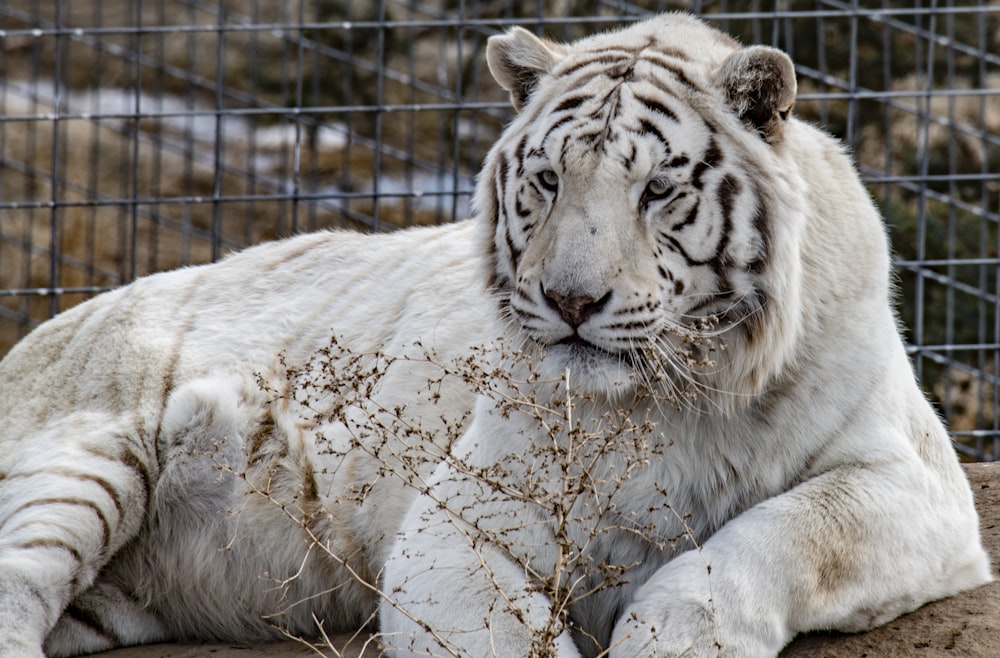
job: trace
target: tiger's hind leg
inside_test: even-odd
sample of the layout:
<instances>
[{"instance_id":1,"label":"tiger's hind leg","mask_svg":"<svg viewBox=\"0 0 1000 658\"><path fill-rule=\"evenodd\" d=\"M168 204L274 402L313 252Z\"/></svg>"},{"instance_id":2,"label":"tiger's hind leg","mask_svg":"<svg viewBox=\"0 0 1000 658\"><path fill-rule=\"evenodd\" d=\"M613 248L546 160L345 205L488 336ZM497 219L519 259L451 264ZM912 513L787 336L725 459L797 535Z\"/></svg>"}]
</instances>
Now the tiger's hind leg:
<instances>
[{"instance_id":1,"label":"tiger's hind leg","mask_svg":"<svg viewBox=\"0 0 1000 658\"><path fill-rule=\"evenodd\" d=\"M44 655L42 647L47 635L57 624L70 602L91 588L102 568L126 542L135 536L143 524L152 481L156 478L156 461L141 441L138 429L126 419L105 413L79 412L50 423L44 430L17 443L9 454L0 455L4 469L0 476L0 646L7 658L37 658ZM83 628L76 635L87 638Z\"/></svg>"},{"instance_id":2,"label":"tiger's hind leg","mask_svg":"<svg viewBox=\"0 0 1000 658\"><path fill-rule=\"evenodd\" d=\"M72 601L63 613L45 641L46 654L51 658L60 658L103 651L117 647L167 641L175 639L174 635L164 624L161 619L116 585L100 581Z\"/></svg>"}]
</instances>

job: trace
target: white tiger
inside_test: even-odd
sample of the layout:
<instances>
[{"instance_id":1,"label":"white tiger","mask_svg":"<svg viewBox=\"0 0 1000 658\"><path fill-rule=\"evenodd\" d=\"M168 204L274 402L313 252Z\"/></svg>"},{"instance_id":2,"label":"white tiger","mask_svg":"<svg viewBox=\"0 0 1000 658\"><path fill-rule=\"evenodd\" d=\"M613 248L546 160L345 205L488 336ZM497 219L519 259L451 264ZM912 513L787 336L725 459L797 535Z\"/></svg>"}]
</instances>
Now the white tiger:
<instances>
[{"instance_id":1,"label":"white tiger","mask_svg":"<svg viewBox=\"0 0 1000 658\"><path fill-rule=\"evenodd\" d=\"M530 656L774 656L797 633L815 628L868 629L925 603L991 580L970 492L943 427L914 382L890 305L888 248L880 219L840 145L791 116L796 84L790 60L770 47L745 47L690 17L671 14L564 46L543 41L518 28L489 40L490 69L520 112L490 153L479 181L473 222L374 236L322 232L253 248L213 265L155 275L76 307L35 330L0 363L0 648L9 657L66 656L170 639L252 640L290 633L359 628L378 611L383 643L391 655ZM275 395L286 367L299 382L333 335L349 353L398 358L370 392L374 424L385 410L422 433L368 431L356 407L316 422L295 391ZM501 405L506 394L558 408L549 379L566 379L581 395L559 428ZM603 422L616 410L626 410L644 435L634 454L601 451ZM474 366L508 368L510 375L478 389L434 365L470 355ZM568 509L524 499L524 482L558 499L567 472L585 476L592 487ZM533 463L531 457L572 445L570 414L594 435L564 462ZM475 349L502 336L524 350L529 363ZM577 548L577 567L553 590L543 586ZM458 443L448 445L455 426L466 428Z\"/></svg>"}]
</instances>

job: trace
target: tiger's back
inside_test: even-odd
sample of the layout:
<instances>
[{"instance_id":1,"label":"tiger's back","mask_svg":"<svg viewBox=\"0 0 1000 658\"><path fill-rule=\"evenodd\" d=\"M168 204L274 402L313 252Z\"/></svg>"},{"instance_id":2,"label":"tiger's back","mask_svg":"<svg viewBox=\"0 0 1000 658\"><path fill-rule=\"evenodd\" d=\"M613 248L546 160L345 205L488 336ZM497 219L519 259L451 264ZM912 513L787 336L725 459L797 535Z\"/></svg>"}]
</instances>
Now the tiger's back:
<instances>
[{"instance_id":1,"label":"tiger's back","mask_svg":"<svg viewBox=\"0 0 1000 658\"><path fill-rule=\"evenodd\" d=\"M252 248L219 263L151 276L78 306L42 326L0 361L0 525L0 590L15 591L26 584L6 581L32 562L40 578L13 601L31 608L32 588L61 590L70 606L57 624L52 611L38 612L54 630L46 645L53 656L176 637L231 639L275 636L277 626L308 633L314 613L336 626L359 625L374 609L374 597L335 564L313 564L306 577L290 579L311 552L302 528L266 499L245 494L278 473L295 480L273 495L288 500L300 495L300 480L312 477L310 449L293 431L259 434L268 401L255 380L280 377L279 359L293 366L304 362L334 336L357 353L402 354L412 349L415 335L444 359L481 342L489 311L477 271L470 223L377 236L324 232ZM359 516L365 511L346 506L343 516L322 529L325 543L354 543L352 524L386 534ZM450 393L434 408L434 416L461 417L472 403L470 394L447 388ZM251 440L265 460L258 476L247 472ZM398 403L407 382L388 387L388 403ZM399 373L401 379L425 377L416 365ZM319 597L335 580L343 585L340 595ZM39 643L21 629L14 632L28 644ZM13 611L2 608L0 618L16 619ZM289 607L286 599L313 602ZM261 577L277 580L261 588Z\"/></svg>"},{"instance_id":2,"label":"tiger's back","mask_svg":"<svg viewBox=\"0 0 1000 658\"><path fill-rule=\"evenodd\" d=\"M171 391L183 382L209 373L263 371L281 353L294 363L308 357L335 332L349 338L361 350L408 343L421 327L432 325L443 346L463 340L482 323L484 307L474 254L473 227L468 223L375 237L343 232L313 234L249 249L214 265L188 268L150 277L76 307L38 328L0 362L0 379L7 393L0 397L0 416L8 420L0 429L0 444L10 451L29 427L40 430L49 420L78 409L134 416L146 432L155 432L157 417Z\"/></svg>"}]
</instances>

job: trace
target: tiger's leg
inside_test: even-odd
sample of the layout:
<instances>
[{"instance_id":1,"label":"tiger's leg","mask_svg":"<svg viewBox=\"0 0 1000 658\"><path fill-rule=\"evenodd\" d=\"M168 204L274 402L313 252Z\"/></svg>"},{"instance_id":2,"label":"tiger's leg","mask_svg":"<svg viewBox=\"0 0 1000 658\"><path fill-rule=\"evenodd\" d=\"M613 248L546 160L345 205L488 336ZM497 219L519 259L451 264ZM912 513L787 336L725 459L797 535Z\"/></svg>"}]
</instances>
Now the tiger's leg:
<instances>
[{"instance_id":1,"label":"tiger's leg","mask_svg":"<svg viewBox=\"0 0 1000 658\"><path fill-rule=\"evenodd\" d=\"M99 581L72 601L63 613L45 641L46 654L51 658L59 658L102 651L116 647L167 641L175 639L171 632L158 617L113 583Z\"/></svg>"},{"instance_id":2,"label":"tiger's leg","mask_svg":"<svg viewBox=\"0 0 1000 658\"><path fill-rule=\"evenodd\" d=\"M748 510L722 527L697 551L689 551L668 562L642 586L616 626L611 656L774 657L796 633L824 629L855 632L876 627L925 603L991 581L988 560L979 542L978 522L967 483L953 455L941 455L935 471L914 459L864 464L859 461L838 466ZM942 435L940 450L951 449Z\"/></svg>"},{"instance_id":3,"label":"tiger's leg","mask_svg":"<svg viewBox=\"0 0 1000 658\"><path fill-rule=\"evenodd\" d=\"M229 537L227 508L235 479L224 474L222 467L242 468L245 463L242 440L258 427L265 397L254 380L236 375L222 375L188 381L172 392L164 408L158 434L156 484L148 486L149 477L136 470L142 485L136 492L140 530L128 532L135 540L117 554L89 589L73 599L46 640L45 647L51 658L118 647L174 639L177 628L184 628L185 636L198 633L177 620L177 606L184 607L184 599L175 593L166 594L153 583L185 578L194 583L203 581L197 569L186 569L183 557L172 562L169 556L186 555L227 554L218 550ZM203 607L202 628L213 628L208 634L240 634L227 626L223 603L217 608ZM212 563L214 568L225 573L225 559ZM226 585L217 581L216 598ZM147 609L136 598L150 603ZM165 568L172 569L172 574L158 571ZM206 542L214 548L205 550Z\"/></svg>"},{"instance_id":4,"label":"tiger's leg","mask_svg":"<svg viewBox=\"0 0 1000 658\"><path fill-rule=\"evenodd\" d=\"M8 658L42 657L42 644L72 600L91 588L104 564L141 529L156 465L148 447L143 445L136 427L123 418L104 413L78 412L49 424L42 432L24 439L11 454L0 455L0 461L5 467L0 480L0 646ZM60 637L79 636L79 646L90 649L107 648L111 644L85 644L93 639L92 629L79 628L74 632L65 628Z\"/></svg>"},{"instance_id":5,"label":"tiger's leg","mask_svg":"<svg viewBox=\"0 0 1000 658\"><path fill-rule=\"evenodd\" d=\"M439 465L431 479L433 485L416 498L405 516L381 578L385 594L379 611L383 645L388 655L397 658L420 655L517 657L545 655L560 658L581 657L561 612L530 573L551 573L558 561L554 541L546 540L543 529L551 518L541 512L542 506L526 505L504 485L474 465L488 460L474 453L460 468L446 462ZM486 403L477 405L477 416L454 450L459 456L477 450L482 436L498 436Z\"/></svg>"}]
</instances>

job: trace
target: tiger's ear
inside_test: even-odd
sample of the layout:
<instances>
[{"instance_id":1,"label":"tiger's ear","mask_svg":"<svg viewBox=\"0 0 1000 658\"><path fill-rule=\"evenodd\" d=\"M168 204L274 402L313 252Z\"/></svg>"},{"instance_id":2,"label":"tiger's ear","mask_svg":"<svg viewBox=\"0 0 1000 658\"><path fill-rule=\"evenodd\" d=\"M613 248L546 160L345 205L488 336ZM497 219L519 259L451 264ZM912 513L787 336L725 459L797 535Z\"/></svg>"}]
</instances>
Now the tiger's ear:
<instances>
[{"instance_id":1,"label":"tiger's ear","mask_svg":"<svg viewBox=\"0 0 1000 658\"><path fill-rule=\"evenodd\" d=\"M566 53L566 47L547 40L542 39L519 27L514 27L505 34L492 36L488 41L486 57L490 71L500 86L510 92L513 107L519 111L535 89L540 78L551 71Z\"/></svg>"},{"instance_id":2,"label":"tiger's ear","mask_svg":"<svg viewBox=\"0 0 1000 658\"><path fill-rule=\"evenodd\" d=\"M727 57L718 73L719 81L728 101L743 122L749 127L757 131L766 142L773 144L781 140L785 124L790 116L796 98L797 84L793 63L785 53L777 49L764 46L753 46L738 50Z\"/></svg>"}]
</instances>

